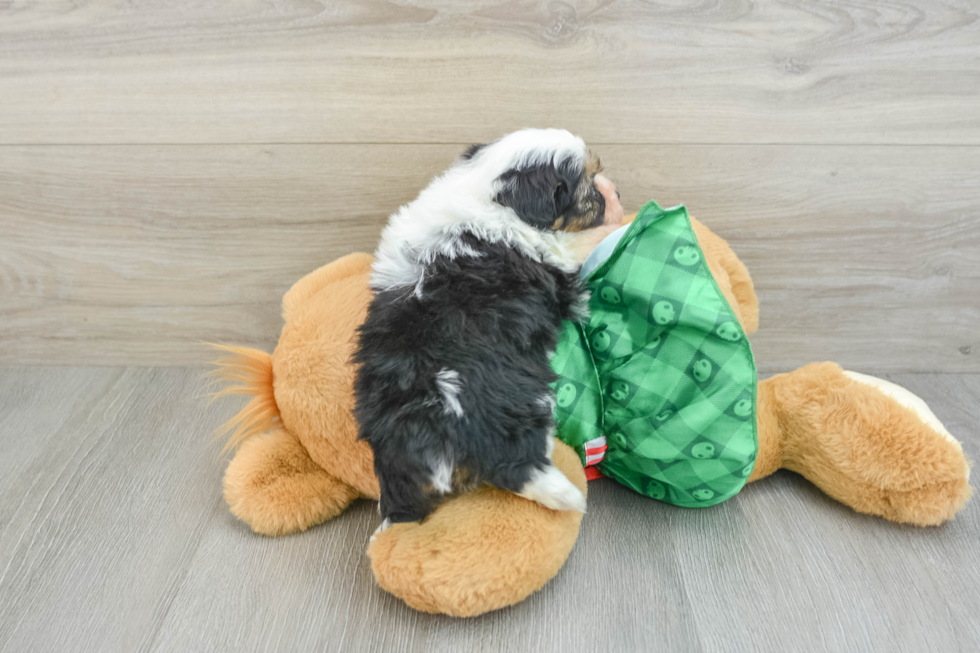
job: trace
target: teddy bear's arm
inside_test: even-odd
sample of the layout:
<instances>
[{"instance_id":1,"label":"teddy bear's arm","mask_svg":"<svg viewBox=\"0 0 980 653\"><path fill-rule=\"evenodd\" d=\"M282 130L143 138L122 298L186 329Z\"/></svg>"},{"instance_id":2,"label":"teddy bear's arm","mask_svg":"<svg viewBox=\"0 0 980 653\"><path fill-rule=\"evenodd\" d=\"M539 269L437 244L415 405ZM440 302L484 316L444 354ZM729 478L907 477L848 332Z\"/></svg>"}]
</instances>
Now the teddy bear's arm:
<instances>
[{"instance_id":1,"label":"teddy bear's arm","mask_svg":"<svg viewBox=\"0 0 980 653\"><path fill-rule=\"evenodd\" d=\"M752 334L757 330L759 322L759 304L750 275L746 267L738 258L727 242L690 215L693 229L712 273L736 314L746 334Z\"/></svg>"}]
</instances>

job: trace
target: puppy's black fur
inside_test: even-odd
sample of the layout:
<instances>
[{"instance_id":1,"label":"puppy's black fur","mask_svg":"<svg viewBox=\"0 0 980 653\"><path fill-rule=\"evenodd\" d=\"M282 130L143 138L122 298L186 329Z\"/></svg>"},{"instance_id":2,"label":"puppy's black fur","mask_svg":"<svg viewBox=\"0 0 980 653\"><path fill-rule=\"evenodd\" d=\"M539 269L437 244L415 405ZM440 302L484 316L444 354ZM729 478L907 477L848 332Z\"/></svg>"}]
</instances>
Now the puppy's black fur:
<instances>
[{"instance_id":1,"label":"puppy's black fur","mask_svg":"<svg viewBox=\"0 0 980 653\"><path fill-rule=\"evenodd\" d=\"M506 243L484 241L471 232L458 236L470 254L456 257L438 256L426 266L420 293L412 285L378 292L369 307L353 360L359 369L355 384L355 414L360 426L360 437L372 446L381 491L380 514L391 523L422 520L435 509L443 493L432 480L439 465L452 470L451 483L453 490L483 482L518 493L534 472L550 464L546 447L553 422L550 384L556 378L549 364L563 319L575 318L585 290L577 274L534 259ZM506 173L497 202L513 209L520 219L541 230L552 230L559 218L568 223L596 220L596 198L576 191L583 171L545 165ZM447 371L458 376L458 404L449 406L437 379ZM465 151L463 161L479 154L480 145Z\"/></svg>"},{"instance_id":2,"label":"puppy's black fur","mask_svg":"<svg viewBox=\"0 0 980 653\"><path fill-rule=\"evenodd\" d=\"M468 484L484 481L503 489L520 491L533 469L546 467L546 434L553 424L549 385L556 378L549 365L549 353L554 351L561 320L572 316L571 307L580 300L582 290L578 275L535 262L510 247L464 236L465 242L482 256L436 259L428 270L422 298L401 289L378 293L370 305L354 361L361 366L355 385L356 410L362 437L370 443L375 453L375 468L381 484L381 515L393 523L421 520L435 508L439 494L431 485L432 469L441 461L449 461ZM436 382L438 372L449 369L459 373L461 418L446 409Z\"/></svg>"},{"instance_id":3,"label":"puppy's black fur","mask_svg":"<svg viewBox=\"0 0 980 653\"><path fill-rule=\"evenodd\" d=\"M474 144L469 146L460 156L461 159L467 161L471 159L483 149L488 144Z\"/></svg>"},{"instance_id":4,"label":"puppy's black fur","mask_svg":"<svg viewBox=\"0 0 980 653\"><path fill-rule=\"evenodd\" d=\"M538 165L520 170L510 170L499 178L504 184L494 201L512 208L521 220L539 229L550 229L568 206L574 203L576 192L581 180L581 171L575 169L571 163L565 162L556 166L551 164ZM601 223L605 208L605 199L596 191L593 198L597 205L595 215L599 217L595 224L585 224L582 228L594 227Z\"/></svg>"}]
</instances>

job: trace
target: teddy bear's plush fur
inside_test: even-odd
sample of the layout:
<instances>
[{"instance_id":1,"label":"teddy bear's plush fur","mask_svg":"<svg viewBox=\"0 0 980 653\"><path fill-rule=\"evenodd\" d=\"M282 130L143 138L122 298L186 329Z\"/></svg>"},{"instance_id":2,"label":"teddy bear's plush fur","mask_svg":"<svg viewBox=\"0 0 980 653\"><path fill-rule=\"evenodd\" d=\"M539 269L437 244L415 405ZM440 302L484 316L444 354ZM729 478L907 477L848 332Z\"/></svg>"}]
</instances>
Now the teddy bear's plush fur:
<instances>
[{"instance_id":1,"label":"teddy bear's plush fur","mask_svg":"<svg viewBox=\"0 0 980 653\"><path fill-rule=\"evenodd\" d=\"M338 515L355 498L379 499L370 447L358 438L352 413L354 369L349 364L357 330L371 298L368 282L372 257L355 253L322 267L296 283L283 298L284 329L273 355L249 348L222 346L228 355L217 364L216 376L229 385L218 394L246 394L253 399L229 424L231 446L238 449L224 476L225 497L232 512L260 534L281 535L301 531ZM908 391L882 380L844 371L834 363L817 363L758 383L759 454L749 482L758 480L783 467L802 474L829 495L860 512L921 526L935 525L952 518L970 497L969 466L961 447L923 403ZM583 514L553 511L507 492L485 487L447 501L423 522L396 524L373 539L367 549L378 584L419 610L467 617L514 604L542 586L558 572L575 543ZM748 334L758 327L758 303L749 274L725 241L692 218L697 237L713 276ZM557 441L553 459L565 475L585 493L585 474L576 452Z\"/></svg>"}]
</instances>

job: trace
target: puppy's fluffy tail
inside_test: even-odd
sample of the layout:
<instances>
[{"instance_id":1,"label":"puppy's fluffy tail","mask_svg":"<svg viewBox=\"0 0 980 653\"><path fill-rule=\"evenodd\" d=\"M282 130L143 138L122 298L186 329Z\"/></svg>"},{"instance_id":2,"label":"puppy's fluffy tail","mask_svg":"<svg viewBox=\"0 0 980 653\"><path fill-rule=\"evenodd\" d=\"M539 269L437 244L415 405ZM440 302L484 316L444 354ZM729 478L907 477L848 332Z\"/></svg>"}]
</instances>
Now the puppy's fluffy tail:
<instances>
[{"instance_id":1,"label":"puppy's fluffy tail","mask_svg":"<svg viewBox=\"0 0 980 653\"><path fill-rule=\"evenodd\" d=\"M213 348L229 354L211 363L216 367L207 375L224 387L212 394L212 401L222 396L241 395L253 397L245 407L215 431L216 436L229 436L222 452L235 448L249 437L278 427L281 422L279 409L274 398L272 356L264 351L246 347L211 344Z\"/></svg>"}]
</instances>

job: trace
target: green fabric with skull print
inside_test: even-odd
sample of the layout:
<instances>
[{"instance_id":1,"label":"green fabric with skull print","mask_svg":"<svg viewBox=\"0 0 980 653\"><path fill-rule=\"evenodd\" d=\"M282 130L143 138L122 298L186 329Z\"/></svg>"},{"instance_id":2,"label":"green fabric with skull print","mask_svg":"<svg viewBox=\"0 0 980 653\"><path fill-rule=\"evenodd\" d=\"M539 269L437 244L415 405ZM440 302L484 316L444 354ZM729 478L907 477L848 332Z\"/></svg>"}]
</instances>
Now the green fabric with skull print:
<instances>
[{"instance_id":1,"label":"green fabric with skull print","mask_svg":"<svg viewBox=\"0 0 980 653\"><path fill-rule=\"evenodd\" d=\"M556 396L555 414L559 438L577 450L585 463L585 443L605 435L608 449L597 467L606 475L642 494L680 506L701 507L720 503L740 491L752 470L758 447L756 425L756 370L748 339L706 265L685 207L663 209L652 201L643 208L605 260L588 275L590 317L587 323L565 322L552 365L559 378L554 385Z\"/></svg>"}]
</instances>

